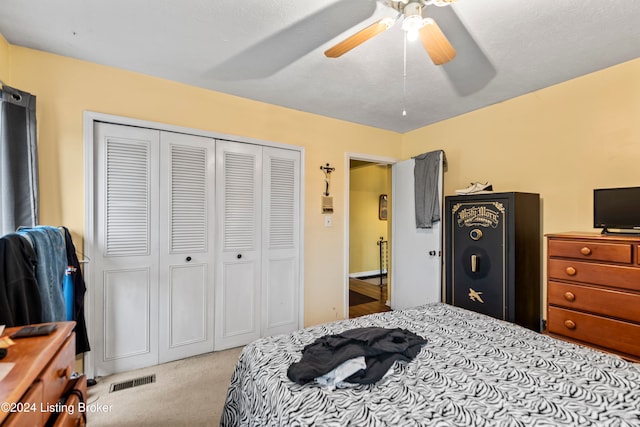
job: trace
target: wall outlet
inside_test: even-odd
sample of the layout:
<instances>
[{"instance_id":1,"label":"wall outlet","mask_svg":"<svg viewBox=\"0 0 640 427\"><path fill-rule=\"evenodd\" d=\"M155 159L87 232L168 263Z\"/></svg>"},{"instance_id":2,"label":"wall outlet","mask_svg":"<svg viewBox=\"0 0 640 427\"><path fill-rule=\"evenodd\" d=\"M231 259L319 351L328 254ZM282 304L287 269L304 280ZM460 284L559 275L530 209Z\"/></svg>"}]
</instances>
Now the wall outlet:
<instances>
[{"instance_id":1,"label":"wall outlet","mask_svg":"<svg viewBox=\"0 0 640 427\"><path fill-rule=\"evenodd\" d=\"M324 218L324 223L325 227L331 227L332 225L332 216L330 215L325 215Z\"/></svg>"}]
</instances>

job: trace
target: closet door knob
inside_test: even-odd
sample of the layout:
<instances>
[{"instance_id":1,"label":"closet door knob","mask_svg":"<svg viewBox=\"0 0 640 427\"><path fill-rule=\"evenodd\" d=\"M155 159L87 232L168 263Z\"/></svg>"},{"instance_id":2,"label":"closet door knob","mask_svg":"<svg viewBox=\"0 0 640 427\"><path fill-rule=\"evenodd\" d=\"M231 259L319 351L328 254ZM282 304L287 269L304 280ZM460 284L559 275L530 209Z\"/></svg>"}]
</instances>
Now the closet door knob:
<instances>
[{"instance_id":1,"label":"closet door knob","mask_svg":"<svg viewBox=\"0 0 640 427\"><path fill-rule=\"evenodd\" d=\"M570 276L572 276L576 275L577 272L575 268L573 267L567 267L565 270L566 274Z\"/></svg>"},{"instance_id":2,"label":"closet door knob","mask_svg":"<svg viewBox=\"0 0 640 427\"><path fill-rule=\"evenodd\" d=\"M572 302L575 300L575 294L574 294L571 292L565 292L564 295L564 297L567 301Z\"/></svg>"},{"instance_id":3,"label":"closet door knob","mask_svg":"<svg viewBox=\"0 0 640 427\"><path fill-rule=\"evenodd\" d=\"M584 255L590 255L592 251L591 250L590 248L585 246L586 247L581 248L580 252Z\"/></svg>"},{"instance_id":4,"label":"closet door knob","mask_svg":"<svg viewBox=\"0 0 640 427\"><path fill-rule=\"evenodd\" d=\"M565 327L572 330L576 328L576 325L574 321L570 320L566 320L564 323Z\"/></svg>"},{"instance_id":5,"label":"closet door knob","mask_svg":"<svg viewBox=\"0 0 640 427\"><path fill-rule=\"evenodd\" d=\"M242 254L238 254L237 257L237 259L241 259L242 258Z\"/></svg>"},{"instance_id":6,"label":"closet door knob","mask_svg":"<svg viewBox=\"0 0 640 427\"><path fill-rule=\"evenodd\" d=\"M188 256L186 258L186 262L190 262L192 259L192 257Z\"/></svg>"}]
</instances>

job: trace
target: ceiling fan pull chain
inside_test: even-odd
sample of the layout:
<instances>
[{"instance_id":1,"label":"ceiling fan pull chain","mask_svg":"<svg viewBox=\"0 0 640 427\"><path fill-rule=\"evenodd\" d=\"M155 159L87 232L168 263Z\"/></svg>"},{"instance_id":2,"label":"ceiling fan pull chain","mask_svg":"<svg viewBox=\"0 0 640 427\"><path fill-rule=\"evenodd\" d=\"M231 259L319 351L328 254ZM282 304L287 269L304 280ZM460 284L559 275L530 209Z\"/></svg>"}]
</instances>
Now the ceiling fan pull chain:
<instances>
[{"instance_id":1,"label":"ceiling fan pull chain","mask_svg":"<svg viewBox=\"0 0 640 427\"><path fill-rule=\"evenodd\" d=\"M406 108L406 92L407 60L407 33L403 31L404 35L404 38L403 61L403 108L402 115L405 116L407 115Z\"/></svg>"}]
</instances>

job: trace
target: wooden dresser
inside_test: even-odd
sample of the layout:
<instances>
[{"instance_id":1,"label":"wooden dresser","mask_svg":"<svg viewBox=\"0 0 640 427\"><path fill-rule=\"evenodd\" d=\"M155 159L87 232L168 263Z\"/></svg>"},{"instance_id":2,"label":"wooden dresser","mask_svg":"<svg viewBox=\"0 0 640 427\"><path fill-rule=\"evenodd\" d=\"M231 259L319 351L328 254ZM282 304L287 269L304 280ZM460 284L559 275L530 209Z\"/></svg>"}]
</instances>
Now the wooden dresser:
<instances>
[{"instance_id":1,"label":"wooden dresser","mask_svg":"<svg viewBox=\"0 0 640 427\"><path fill-rule=\"evenodd\" d=\"M15 345L9 347L8 354L0 363L11 363L15 364L11 370L0 382L0 402L2 406L0 413L0 423L1 427L14 426L41 426L48 425L61 426L84 425L84 419L79 406L80 399L84 402L86 394L86 378L83 376L77 379L72 377L75 364L75 336L73 332L74 322L59 322L54 332L47 336L14 339ZM19 327L5 329L4 335L10 335L21 328ZM70 391L73 389L82 389L80 393Z\"/></svg>"},{"instance_id":2,"label":"wooden dresser","mask_svg":"<svg viewBox=\"0 0 640 427\"><path fill-rule=\"evenodd\" d=\"M547 286L548 308L547 327L549 334L617 354L632 361L640 361L640 236L606 235L591 233L547 234L548 251L547 266Z\"/></svg>"}]
</instances>

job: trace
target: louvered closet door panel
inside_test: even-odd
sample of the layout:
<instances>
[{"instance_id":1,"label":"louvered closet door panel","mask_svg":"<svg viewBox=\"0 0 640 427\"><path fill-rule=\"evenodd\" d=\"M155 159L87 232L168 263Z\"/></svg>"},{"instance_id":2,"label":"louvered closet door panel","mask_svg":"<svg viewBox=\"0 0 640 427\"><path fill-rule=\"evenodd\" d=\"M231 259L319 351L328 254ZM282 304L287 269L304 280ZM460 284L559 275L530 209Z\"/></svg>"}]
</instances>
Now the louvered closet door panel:
<instances>
[{"instance_id":1,"label":"louvered closet door panel","mask_svg":"<svg viewBox=\"0 0 640 427\"><path fill-rule=\"evenodd\" d=\"M215 318L215 349L219 350L246 344L260 336L260 254L262 182L262 147L254 145L237 143L226 141L216 141L217 255Z\"/></svg>"},{"instance_id":2,"label":"louvered closet door panel","mask_svg":"<svg viewBox=\"0 0 640 427\"><path fill-rule=\"evenodd\" d=\"M264 147L263 154L264 184L263 189L263 229L262 252L263 260L262 285L262 336L291 332L299 328L300 285L299 276L300 178L300 152L270 147Z\"/></svg>"},{"instance_id":3,"label":"louvered closet door panel","mask_svg":"<svg viewBox=\"0 0 640 427\"><path fill-rule=\"evenodd\" d=\"M214 235L213 212L215 168L215 140L208 138L162 131L161 136L161 168L163 172L160 183L160 257L159 322L160 326L159 345L159 358L161 363L213 351Z\"/></svg>"},{"instance_id":4,"label":"louvered closet door panel","mask_svg":"<svg viewBox=\"0 0 640 427\"><path fill-rule=\"evenodd\" d=\"M94 255L93 265L95 282L96 336L92 338L96 360L96 375L104 375L156 364L158 359L157 322L158 289L157 238L158 217L157 212L158 194L156 182L159 174L157 163L159 135L157 131L132 127L98 123L94 130L96 153L95 175L96 194L95 201L96 247L101 249Z\"/></svg>"}]
</instances>

